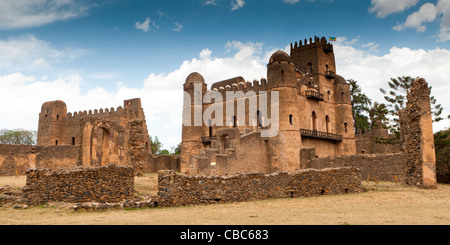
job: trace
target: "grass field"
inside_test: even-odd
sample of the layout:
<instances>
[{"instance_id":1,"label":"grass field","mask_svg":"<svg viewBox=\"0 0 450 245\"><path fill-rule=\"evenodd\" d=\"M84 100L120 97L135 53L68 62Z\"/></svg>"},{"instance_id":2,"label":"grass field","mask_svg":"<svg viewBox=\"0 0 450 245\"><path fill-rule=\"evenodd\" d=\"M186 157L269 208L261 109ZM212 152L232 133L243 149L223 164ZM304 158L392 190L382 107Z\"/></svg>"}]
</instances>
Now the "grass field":
<instances>
[{"instance_id":1,"label":"grass field","mask_svg":"<svg viewBox=\"0 0 450 245\"><path fill-rule=\"evenodd\" d=\"M450 225L450 185L439 184L437 189L431 190L412 188L385 182L377 184L373 182L362 182L368 192L341 195L286 199L279 199L211 205L188 206L186 207L121 210L110 210L102 212L72 211L63 206L47 207L33 207L25 209L13 209L9 207L0 207L0 224L7 225L11 224L64 225L68 224L95 225L136 225L140 224L153 225L317 225L370 225ZM140 193L154 195L156 194L157 174L146 174L142 177L136 177L135 186ZM0 186L8 185L18 187L24 186L26 179L23 175L18 178L12 177L0 177Z\"/></svg>"}]
</instances>

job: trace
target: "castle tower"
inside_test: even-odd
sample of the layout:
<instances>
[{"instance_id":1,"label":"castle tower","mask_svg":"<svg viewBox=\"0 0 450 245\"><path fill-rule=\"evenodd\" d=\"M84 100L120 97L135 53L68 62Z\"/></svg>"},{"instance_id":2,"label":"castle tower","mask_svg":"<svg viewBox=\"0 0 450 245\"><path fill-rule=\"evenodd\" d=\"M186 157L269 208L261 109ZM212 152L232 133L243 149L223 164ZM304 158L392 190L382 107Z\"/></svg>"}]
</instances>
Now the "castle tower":
<instances>
[{"instance_id":1,"label":"castle tower","mask_svg":"<svg viewBox=\"0 0 450 245\"><path fill-rule=\"evenodd\" d=\"M194 72L188 76L183 86L185 94L184 96L183 113L182 138L180 163L181 167L181 172L185 173L188 169L190 156L197 155L203 147L202 139L203 131L205 125L203 121L203 97L207 90L207 86L202 75L196 72Z\"/></svg>"},{"instance_id":2,"label":"castle tower","mask_svg":"<svg viewBox=\"0 0 450 245\"><path fill-rule=\"evenodd\" d=\"M279 92L279 128L277 136L268 138L271 161L273 170L277 171L282 170L293 170L300 168L300 156L299 151L301 144L301 139L299 130L300 112L298 109L298 93L295 67L294 63L287 53L281 51L277 51L270 58L267 70L268 86L268 94L275 92ZM269 103L268 107L269 112L271 107ZM269 98L268 103L272 102Z\"/></svg>"},{"instance_id":3,"label":"castle tower","mask_svg":"<svg viewBox=\"0 0 450 245\"><path fill-rule=\"evenodd\" d=\"M41 108L41 111L39 115L39 122L38 129L37 146L63 145L62 132L63 122L67 114L67 105L62 101L58 100L44 103Z\"/></svg>"}]
</instances>

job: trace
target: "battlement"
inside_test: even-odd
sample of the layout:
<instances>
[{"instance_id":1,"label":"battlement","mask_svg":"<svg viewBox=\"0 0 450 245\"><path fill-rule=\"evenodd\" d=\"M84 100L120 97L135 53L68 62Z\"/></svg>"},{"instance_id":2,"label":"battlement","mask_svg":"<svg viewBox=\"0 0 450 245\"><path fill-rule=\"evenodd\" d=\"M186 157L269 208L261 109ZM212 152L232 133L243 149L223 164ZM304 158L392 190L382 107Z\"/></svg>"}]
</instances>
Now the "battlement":
<instances>
[{"instance_id":1,"label":"battlement","mask_svg":"<svg viewBox=\"0 0 450 245\"><path fill-rule=\"evenodd\" d=\"M121 116L128 117L137 117L139 113L139 110L135 108L131 108L125 109L124 110L122 106L120 106L115 109L114 107L102 109L89 110L71 112L67 113L67 119L71 120L72 119L81 119L81 117L89 116L100 117L98 118L113 117L123 117Z\"/></svg>"},{"instance_id":2,"label":"battlement","mask_svg":"<svg viewBox=\"0 0 450 245\"><path fill-rule=\"evenodd\" d=\"M261 91L267 91L268 87L268 83L266 79L262 78L261 80L255 80L252 82L246 81L248 82L244 82L244 80L237 80L240 82L224 85L226 86L213 86L211 90L208 90L208 92L220 92L224 100L226 97L226 93L227 91L231 91L235 92L240 91L246 93L250 91L255 91L253 92L257 93Z\"/></svg>"},{"instance_id":3,"label":"battlement","mask_svg":"<svg viewBox=\"0 0 450 245\"><path fill-rule=\"evenodd\" d=\"M306 48L320 48L324 50L326 52L333 52L333 47L331 43L327 42L327 39L324 37L320 38L316 36L314 38L309 38L309 43L307 39L304 39L304 42L301 41L293 43L290 44L290 49L291 55Z\"/></svg>"}]
</instances>

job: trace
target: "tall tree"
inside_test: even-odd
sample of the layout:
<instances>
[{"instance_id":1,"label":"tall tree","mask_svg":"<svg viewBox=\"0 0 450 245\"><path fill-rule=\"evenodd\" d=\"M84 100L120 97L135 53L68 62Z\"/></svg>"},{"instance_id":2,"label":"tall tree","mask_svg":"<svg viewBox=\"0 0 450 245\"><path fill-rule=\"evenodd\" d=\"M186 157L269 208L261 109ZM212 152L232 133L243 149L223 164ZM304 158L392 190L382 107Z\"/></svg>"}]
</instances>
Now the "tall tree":
<instances>
[{"instance_id":1,"label":"tall tree","mask_svg":"<svg viewBox=\"0 0 450 245\"><path fill-rule=\"evenodd\" d=\"M398 133L400 129L399 124L398 112L402 109L406 107L407 97L407 93L409 92L412 83L415 79L409 76L405 76L401 77L393 78L388 83L390 90L388 91L380 87L380 91L384 94L384 98L388 103L389 114L391 118L389 126L392 133ZM442 104L438 104L434 96L431 95L432 86L429 86L430 99L432 112L433 122L437 122L443 120L441 116L443 109Z\"/></svg>"},{"instance_id":2,"label":"tall tree","mask_svg":"<svg viewBox=\"0 0 450 245\"><path fill-rule=\"evenodd\" d=\"M161 143L156 135L154 138L154 140L150 135L150 140L151 144L152 154L159 154L160 151L162 147L162 143Z\"/></svg>"},{"instance_id":3,"label":"tall tree","mask_svg":"<svg viewBox=\"0 0 450 245\"><path fill-rule=\"evenodd\" d=\"M379 127L386 127L386 123L388 120L387 116L389 113L389 111L384 103L381 103L375 102L372 107L369 111L370 127L370 128Z\"/></svg>"},{"instance_id":4,"label":"tall tree","mask_svg":"<svg viewBox=\"0 0 450 245\"><path fill-rule=\"evenodd\" d=\"M369 129L370 125L369 119L367 115L370 109L371 104L371 100L364 94L362 92L361 88L355 80L349 79L351 80L347 80L350 86L350 90L352 110L354 124L354 128L355 132L360 131L358 130L366 131Z\"/></svg>"}]
</instances>

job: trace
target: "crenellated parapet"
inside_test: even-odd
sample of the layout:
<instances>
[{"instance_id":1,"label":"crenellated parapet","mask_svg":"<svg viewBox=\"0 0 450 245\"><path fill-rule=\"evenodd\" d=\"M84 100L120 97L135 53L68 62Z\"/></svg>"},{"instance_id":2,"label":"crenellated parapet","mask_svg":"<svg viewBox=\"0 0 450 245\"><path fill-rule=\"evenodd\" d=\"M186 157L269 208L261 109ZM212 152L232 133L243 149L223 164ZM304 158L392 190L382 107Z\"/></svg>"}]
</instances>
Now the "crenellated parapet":
<instances>
[{"instance_id":1,"label":"crenellated parapet","mask_svg":"<svg viewBox=\"0 0 450 245\"><path fill-rule=\"evenodd\" d=\"M211 90L208 90L208 92L219 92L222 96L224 100L226 97L227 92L237 92L241 91L245 94L251 91L255 92L257 94L261 91L267 91L268 89L268 84L266 79L262 78L261 80L255 80L252 82L248 82L240 81L237 83L227 84L223 86L213 86Z\"/></svg>"},{"instance_id":2,"label":"crenellated parapet","mask_svg":"<svg viewBox=\"0 0 450 245\"><path fill-rule=\"evenodd\" d=\"M306 39L302 42L302 40L290 44L290 49L291 55L301 51L308 48L320 48L324 50L326 52L333 52L333 45L330 43L326 41L328 40L324 37L320 38L316 36L313 38Z\"/></svg>"}]
</instances>

